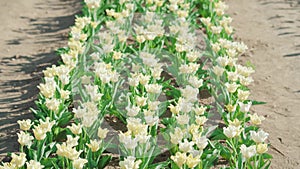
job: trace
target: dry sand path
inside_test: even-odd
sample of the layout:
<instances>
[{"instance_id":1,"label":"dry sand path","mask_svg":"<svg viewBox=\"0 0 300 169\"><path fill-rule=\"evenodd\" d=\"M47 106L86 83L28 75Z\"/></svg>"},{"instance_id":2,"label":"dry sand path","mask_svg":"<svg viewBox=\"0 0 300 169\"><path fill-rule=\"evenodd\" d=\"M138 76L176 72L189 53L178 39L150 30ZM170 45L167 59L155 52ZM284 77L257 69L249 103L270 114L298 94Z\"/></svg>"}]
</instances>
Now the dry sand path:
<instances>
[{"instance_id":1,"label":"dry sand path","mask_svg":"<svg viewBox=\"0 0 300 169\"><path fill-rule=\"evenodd\" d=\"M267 116L266 120L261 128L270 133L269 140L272 146L270 151L274 157L272 165L274 169L300 169L300 0L228 0L230 9L228 13L234 18L233 25L236 29L236 37L242 39L250 48L249 52L242 60L250 60L256 67L256 72L254 76L255 83L252 87L253 98L262 101L269 102L265 105L257 106L253 107L253 111L263 115Z\"/></svg>"},{"instance_id":2,"label":"dry sand path","mask_svg":"<svg viewBox=\"0 0 300 169\"><path fill-rule=\"evenodd\" d=\"M1 22L0 29L0 155L10 151L17 151L18 145L16 144L17 120L32 117L29 113L29 107L34 106L33 102L38 91L36 86L40 81L42 71L45 67L57 62L58 58L54 51L59 47L66 46L67 35L69 26L74 24L74 16L80 9L80 0L0 0L0 18Z\"/></svg>"}]
</instances>

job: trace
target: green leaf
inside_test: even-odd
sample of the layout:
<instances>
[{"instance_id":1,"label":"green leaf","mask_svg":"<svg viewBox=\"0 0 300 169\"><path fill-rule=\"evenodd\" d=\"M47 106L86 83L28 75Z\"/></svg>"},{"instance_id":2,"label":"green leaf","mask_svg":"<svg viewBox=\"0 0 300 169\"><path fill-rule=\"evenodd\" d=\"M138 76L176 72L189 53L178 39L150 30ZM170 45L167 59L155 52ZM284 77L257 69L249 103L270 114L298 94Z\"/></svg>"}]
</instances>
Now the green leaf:
<instances>
[{"instance_id":1,"label":"green leaf","mask_svg":"<svg viewBox=\"0 0 300 169\"><path fill-rule=\"evenodd\" d=\"M267 102L260 101L252 100L251 99L252 105L258 105L267 104Z\"/></svg>"},{"instance_id":2,"label":"green leaf","mask_svg":"<svg viewBox=\"0 0 300 169\"><path fill-rule=\"evenodd\" d=\"M171 162L171 169L180 169L176 163L172 161Z\"/></svg>"},{"instance_id":3,"label":"green leaf","mask_svg":"<svg viewBox=\"0 0 300 169\"><path fill-rule=\"evenodd\" d=\"M63 127L64 127L68 124L69 124L71 120L72 120L74 116L73 113L69 112L65 111L67 112L61 112L63 113L61 118L58 120L58 126Z\"/></svg>"},{"instance_id":4,"label":"green leaf","mask_svg":"<svg viewBox=\"0 0 300 169\"><path fill-rule=\"evenodd\" d=\"M162 124L166 126L172 126L176 121L176 119L174 118L163 118L161 121Z\"/></svg>"},{"instance_id":5,"label":"green leaf","mask_svg":"<svg viewBox=\"0 0 300 169\"><path fill-rule=\"evenodd\" d=\"M229 148L224 146L221 146L221 148L220 155L227 160L229 160L231 156L231 152Z\"/></svg>"},{"instance_id":6,"label":"green leaf","mask_svg":"<svg viewBox=\"0 0 300 169\"><path fill-rule=\"evenodd\" d=\"M112 157L108 155L103 156L101 157L99 162L98 165L98 169L102 169L111 161Z\"/></svg>"},{"instance_id":7,"label":"green leaf","mask_svg":"<svg viewBox=\"0 0 300 169\"><path fill-rule=\"evenodd\" d=\"M270 167L271 163L271 161L268 161L265 165L265 166L261 168L265 169L268 169Z\"/></svg>"},{"instance_id":8,"label":"green leaf","mask_svg":"<svg viewBox=\"0 0 300 169\"><path fill-rule=\"evenodd\" d=\"M273 157L271 154L265 153L263 154L262 155L263 159L272 159Z\"/></svg>"},{"instance_id":9,"label":"green leaf","mask_svg":"<svg viewBox=\"0 0 300 169\"><path fill-rule=\"evenodd\" d=\"M54 164L58 167L56 164L58 160L57 158L44 158L41 160L41 164L45 166L45 168L51 168Z\"/></svg>"},{"instance_id":10,"label":"green leaf","mask_svg":"<svg viewBox=\"0 0 300 169\"><path fill-rule=\"evenodd\" d=\"M213 134L211 134L209 139L212 140L226 140L227 138L224 134L222 129L218 128L211 133Z\"/></svg>"},{"instance_id":11,"label":"green leaf","mask_svg":"<svg viewBox=\"0 0 300 169\"><path fill-rule=\"evenodd\" d=\"M148 166L148 169L156 169L167 168L167 166L168 166L170 162L169 161L165 161L165 162L156 163Z\"/></svg>"}]
</instances>

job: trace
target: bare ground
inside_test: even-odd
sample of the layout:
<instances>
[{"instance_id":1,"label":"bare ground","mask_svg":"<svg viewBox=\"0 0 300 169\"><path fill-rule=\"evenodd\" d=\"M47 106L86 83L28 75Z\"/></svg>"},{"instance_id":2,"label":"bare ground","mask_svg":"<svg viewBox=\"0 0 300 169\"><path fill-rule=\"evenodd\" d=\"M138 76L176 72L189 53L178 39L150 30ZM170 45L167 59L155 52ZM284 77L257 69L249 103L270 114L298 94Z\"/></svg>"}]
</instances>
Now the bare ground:
<instances>
[{"instance_id":1,"label":"bare ground","mask_svg":"<svg viewBox=\"0 0 300 169\"><path fill-rule=\"evenodd\" d=\"M0 18L1 22L0 31L0 95L0 157L9 151L18 151L17 139L16 134L18 129L17 120L30 118L29 108L34 106L34 101L38 92L37 86L40 82L42 71L46 66L56 63L59 58L55 53L56 49L67 45L68 27L74 24L74 15L80 11L80 0L2 0L0 2Z\"/></svg>"}]
</instances>

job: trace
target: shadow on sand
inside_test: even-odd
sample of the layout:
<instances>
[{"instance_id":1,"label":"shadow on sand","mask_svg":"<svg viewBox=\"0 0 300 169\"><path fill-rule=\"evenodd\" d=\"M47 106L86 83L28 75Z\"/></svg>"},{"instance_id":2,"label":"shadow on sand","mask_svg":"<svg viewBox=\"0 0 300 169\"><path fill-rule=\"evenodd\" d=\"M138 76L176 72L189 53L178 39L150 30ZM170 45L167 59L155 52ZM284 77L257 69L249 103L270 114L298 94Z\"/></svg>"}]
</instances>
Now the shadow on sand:
<instances>
[{"instance_id":1,"label":"shadow on sand","mask_svg":"<svg viewBox=\"0 0 300 169\"><path fill-rule=\"evenodd\" d=\"M47 48L47 44L56 44L63 41L64 43L67 39L68 33L67 34L68 29L74 22L74 17L78 12L80 8L80 0L57 0L53 1L47 0L33 5L36 10L46 10L50 12L57 10L64 10L64 15L57 17L52 17L40 16L32 18L20 16L21 19L27 20L30 25L29 28L14 30L13 31L23 33L24 37L13 39L6 41L7 45L22 45L26 36L30 36L34 37L34 43L40 46L45 45L46 50L33 51L34 55L30 56L17 55L3 58L0 61L0 65L4 65L10 69L18 68L11 76L17 75L18 73L23 74L29 74L30 78L19 80L16 77L16 80L0 81L0 89L2 94L8 97L0 97L0 154L5 154L3 153L18 151L17 135L15 134L19 131L17 121L19 120L33 117L32 116L28 109L35 106L33 101L36 99L38 91L37 86L40 83L42 75L42 70L51 65L56 64L59 58L55 53L55 48ZM24 60L24 63L16 62L11 62L12 59L19 59ZM1 133L5 133L5 135L1 135ZM1 75L1 69L0 71L0 77Z\"/></svg>"}]
</instances>

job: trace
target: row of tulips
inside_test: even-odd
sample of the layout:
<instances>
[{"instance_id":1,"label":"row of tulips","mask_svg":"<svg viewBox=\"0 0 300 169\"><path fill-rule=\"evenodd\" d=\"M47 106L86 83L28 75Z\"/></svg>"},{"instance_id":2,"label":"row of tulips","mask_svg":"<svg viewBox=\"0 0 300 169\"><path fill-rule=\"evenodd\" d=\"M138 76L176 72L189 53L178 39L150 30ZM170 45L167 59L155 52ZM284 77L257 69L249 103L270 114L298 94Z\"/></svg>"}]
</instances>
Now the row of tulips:
<instances>
[{"instance_id":1,"label":"row of tulips","mask_svg":"<svg viewBox=\"0 0 300 169\"><path fill-rule=\"evenodd\" d=\"M237 63L238 57L246 52L247 48L245 44L233 41L233 29L231 25L232 19L227 15L225 15L225 11L228 7L223 1L215 2L210 1L210 2L203 3L211 9L201 18L209 41L209 49L207 54L212 62L213 66L210 70L210 85L211 83L210 90L216 101L216 106L220 114L221 114L224 125L223 132L216 130L213 136L212 140L220 140L218 144L214 145L220 150L221 157L227 160L231 168L269 168L272 156L266 153L268 150L267 138L269 134L260 129L259 126L265 118L256 114L249 113L251 105L260 104L264 103L248 99L250 92L248 87L253 81L251 74L255 72L251 65L247 66L243 66Z\"/></svg>"},{"instance_id":2,"label":"row of tulips","mask_svg":"<svg viewBox=\"0 0 300 169\"><path fill-rule=\"evenodd\" d=\"M223 167L224 168L269 168L271 156L266 153L268 145L266 141L268 134L258 128L264 118L248 112L251 106L260 102L248 100L250 92L247 86L253 81L249 74L254 72L252 68L237 64L237 57L245 52L247 48L244 44L232 41L233 28L230 26L231 18L224 14L227 7L222 1L206 0L195 1L191 0L85 0L82 15L76 17L75 24L71 28L68 46L59 50L63 62L58 66L53 66L44 70L44 81L38 86L40 92L36 110L32 109L35 119L18 121L21 131L17 134L20 145L20 154L11 153L12 161L1 164L0 168L72 168L76 169L87 168L103 168L108 165L114 155L118 154L120 168L125 169L171 168L176 169ZM203 103L201 93L208 90L216 103ZM210 125L210 117L219 112L222 120L218 126ZM206 50L201 42L204 28L206 33ZM117 122L117 126L111 122L107 118ZM168 154L166 159L162 154ZM120 126L125 126L115 131Z\"/></svg>"}]
</instances>

